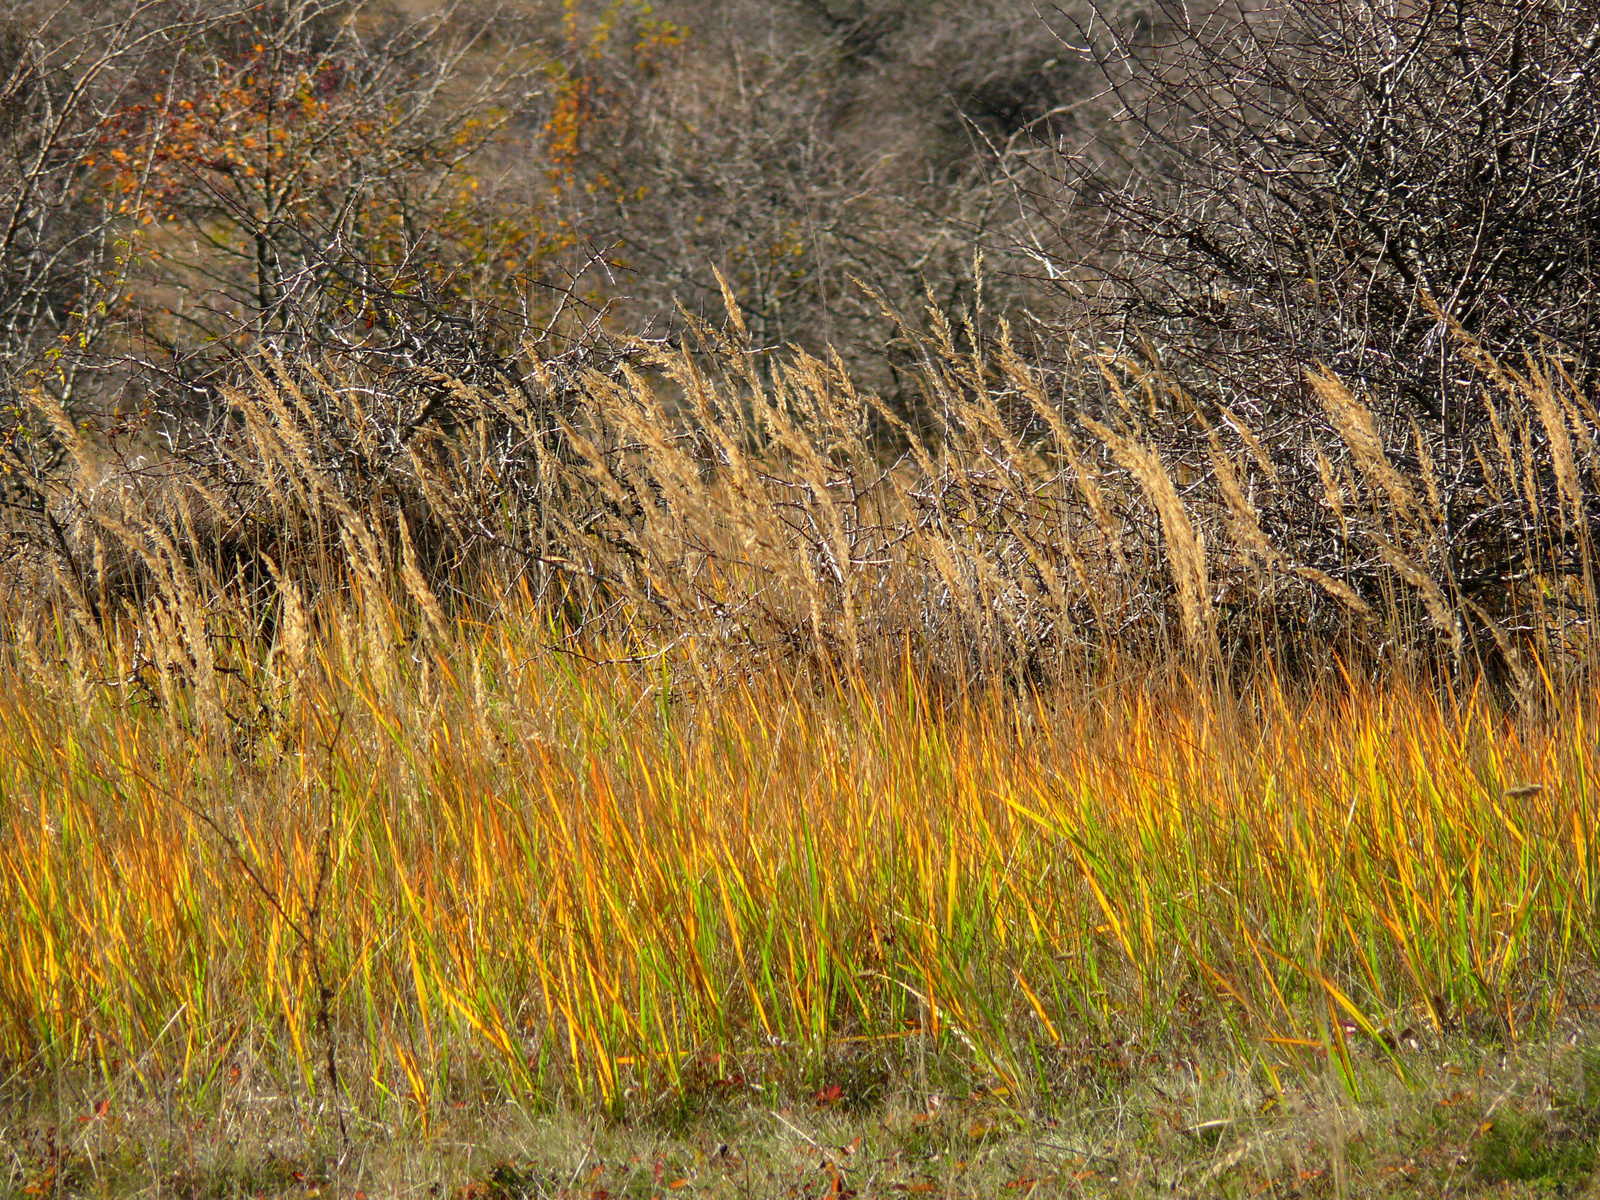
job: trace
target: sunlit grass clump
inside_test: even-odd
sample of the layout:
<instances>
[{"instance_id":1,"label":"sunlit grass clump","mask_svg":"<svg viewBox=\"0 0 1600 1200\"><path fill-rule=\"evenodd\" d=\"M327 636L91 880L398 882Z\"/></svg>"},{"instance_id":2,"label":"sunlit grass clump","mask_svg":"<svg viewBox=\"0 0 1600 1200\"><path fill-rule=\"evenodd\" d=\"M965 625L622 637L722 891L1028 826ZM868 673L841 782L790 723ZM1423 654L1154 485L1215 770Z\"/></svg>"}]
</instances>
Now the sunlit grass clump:
<instances>
[{"instance_id":1,"label":"sunlit grass clump","mask_svg":"<svg viewBox=\"0 0 1600 1200\"><path fill-rule=\"evenodd\" d=\"M1572 696L1553 720L1521 721L1476 695L1453 704L1405 686L1290 688L1266 679L1230 693L1178 678L950 696L924 685L908 662L834 679L777 669L713 688L670 683L694 677L691 646L674 663L602 665L549 650L533 617L404 641L392 610L325 623L295 669L281 653L215 686L268 700L246 740L180 703L167 708L50 663L42 643L6 663L0 695L0 1055L24 1074L67 1064L202 1091L243 1065L266 1064L298 1092L424 1128L467 1088L540 1104L645 1108L717 1073L785 1087L833 1056L867 1056L907 1090L981 1086L1044 1104L1074 1052L1089 1044L1171 1061L1196 1047L1234 1052L1268 1093L1364 1057L1406 1077L1408 1047L1465 1026L1509 1044L1592 994L1598 885L1591 698Z\"/></svg>"}]
</instances>

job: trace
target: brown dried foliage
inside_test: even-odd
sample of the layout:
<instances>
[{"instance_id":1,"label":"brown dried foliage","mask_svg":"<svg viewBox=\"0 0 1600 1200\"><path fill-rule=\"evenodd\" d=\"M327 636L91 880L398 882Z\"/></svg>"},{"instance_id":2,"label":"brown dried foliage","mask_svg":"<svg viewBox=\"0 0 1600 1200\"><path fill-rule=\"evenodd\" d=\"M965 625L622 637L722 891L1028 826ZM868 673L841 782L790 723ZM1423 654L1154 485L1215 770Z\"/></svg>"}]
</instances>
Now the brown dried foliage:
<instances>
[{"instance_id":1,"label":"brown dried foliage","mask_svg":"<svg viewBox=\"0 0 1600 1200\"><path fill-rule=\"evenodd\" d=\"M1239 423L1137 406L1128 393L1182 392L1149 365L1083 349L1077 374L1048 378L969 327L970 352L935 318L927 335L902 327L924 358L918 381L934 430L914 431L832 359L752 356L735 316L721 330L693 321L684 345L638 342L562 359L526 357L485 385L350 358L252 359L224 392L230 419L211 431L192 426L170 454L134 456L114 442L92 445L38 392L41 425L71 449L42 490L38 517L19 510L7 530L6 608L13 631L49 612L71 642L92 648L120 627L142 648L126 666L156 697L230 667L240 638L301 658L315 622L335 620L350 596L390 596L414 613L418 637L443 638L453 618L493 615L500 597L523 591L552 615L552 641L576 652L651 657L690 639L733 672L781 660L833 671L906 656L957 686L1001 677L1040 682L1099 671L1114 660L1313 672L1359 667L1494 677L1525 696L1536 678L1530 654L1559 674L1589 663L1594 596L1584 480L1599 479L1592 412L1554 362L1516 372L1482 355L1482 398L1498 432L1468 448L1474 486L1442 516L1394 466L1421 443L1385 426L1373 406L1325 374L1305 382L1330 408L1333 428L1321 448L1328 494L1293 489L1311 446L1273 443ZM1093 381L1112 381L1123 403L1096 409ZM1412 475L1459 469L1445 460Z\"/></svg>"}]
</instances>

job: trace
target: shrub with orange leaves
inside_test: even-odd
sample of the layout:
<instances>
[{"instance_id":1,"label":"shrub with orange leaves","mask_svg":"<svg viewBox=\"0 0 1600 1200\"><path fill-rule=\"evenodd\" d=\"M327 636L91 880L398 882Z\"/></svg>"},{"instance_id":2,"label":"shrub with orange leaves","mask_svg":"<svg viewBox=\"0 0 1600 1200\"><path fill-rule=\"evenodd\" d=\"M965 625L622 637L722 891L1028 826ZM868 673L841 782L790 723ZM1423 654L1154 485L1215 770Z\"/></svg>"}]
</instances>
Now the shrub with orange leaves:
<instances>
[{"instance_id":1,"label":"shrub with orange leaves","mask_svg":"<svg viewBox=\"0 0 1600 1200\"><path fill-rule=\"evenodd\" d=\"M296 326L320 331L370 327L375 298L426 297L430 303L470 302L491 312L518 303L548 256L570 243L570 237L532 205L506 203L479 175L534 86L528 69L483 60L492 50L478 39L460 36L438 17L381 37L366 35L352 19L334 23L327 7L294 1L216 28L187 45L159 82L101 122L95 156L106 186L142 233L139 256L148 269L139 299L157 342L175 349L196 326L205 337L255 336Z\"/></svg>"},{"instance_id":2,"label":"shrub with orange leaves","mask_svg":"<svg viewBox=\"0 0 1600 1200\"><path fill-rule=\"evenodd\" d=\"M645 80L654 75L663 56L683 44L688 33L682 26L654 17L652 6L642 0L609 0L594 20L585 25L581 0L563 0L563 53L551 62L549 72L555 100L543 130L552 179L571 187L576 181L576 169L591 141L629 99L621 82L625 74L608 69L607 60L614 55L621 30L629 27L635 36L626 53L628 79ZM606 186L603 171L598 175L598 186Z\"/></svg>"}]
</instances>

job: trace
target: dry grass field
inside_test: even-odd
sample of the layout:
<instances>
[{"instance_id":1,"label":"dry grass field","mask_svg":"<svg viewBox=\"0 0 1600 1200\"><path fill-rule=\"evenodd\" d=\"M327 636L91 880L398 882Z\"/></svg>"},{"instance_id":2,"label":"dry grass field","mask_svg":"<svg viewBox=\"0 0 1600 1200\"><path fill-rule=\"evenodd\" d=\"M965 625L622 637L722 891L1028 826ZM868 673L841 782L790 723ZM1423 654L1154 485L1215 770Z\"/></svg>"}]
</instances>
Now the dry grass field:
<instances>
[{"instance_id":1,"label":"dry grass field","mask_svg":"<svg viewBox=\"0 0 1600 1200\"><path fill-rule=\"evenodd\" d=\"M1599 140L1592 3L1036 5L1014 0L573 0L441 5L305 0L26 0L0 16L0 1197L602 1199L626 1197L1600 1197L1600 601Z\"/></svg>"},{"instance_id":2,"label":"dry grass field","mask_svg":"<svg viewBox=\"0 0 1600 1200\"><path fill-rule=\"evenodd\" d=\"M801 357L771 385L706 351L653 359L618 383L595 373L529 493L500 490L482 415L354 500L340 478L363 389L316 366L265 365L234 394L225 494L196 459L117 473L65 427L80 482L61 501L71 549L13 616L5 666L0 1023L14 1191L395 1194L438 1186L469 1195L1021 1193L1357 1194L1582 1191L1592 1169L1597 1110L1595 701L1582 668L1582 608L1548 603L1543 631L1510 631L1479 607L1505 657L1479 660L1437 632L1401 645L1430 596L1375 609L1352 592L1329 612L1365 613L1283 674L1260 614L1285 581L1308 584L1235 496L1182 501L1157 452L1090 421L1107 450L1095 460L1001 348L997 374L934 337L948 421L939 454L884 459L859 433L871 410L836 369ZM1425 500L1400 516L1380 449L1340 519L1383 521L1402 547L1431 536ZM1505 375L1505 422L1561 413L1558 385ZM1362 453L1360 402L1327 381L1323 398ZM516 419L511 400L460 384L465 410ZM507 534L467 552L475 514L498 505ZM1017 442L1005 404L1061 441Z\"/></svg>"}]
</instances>

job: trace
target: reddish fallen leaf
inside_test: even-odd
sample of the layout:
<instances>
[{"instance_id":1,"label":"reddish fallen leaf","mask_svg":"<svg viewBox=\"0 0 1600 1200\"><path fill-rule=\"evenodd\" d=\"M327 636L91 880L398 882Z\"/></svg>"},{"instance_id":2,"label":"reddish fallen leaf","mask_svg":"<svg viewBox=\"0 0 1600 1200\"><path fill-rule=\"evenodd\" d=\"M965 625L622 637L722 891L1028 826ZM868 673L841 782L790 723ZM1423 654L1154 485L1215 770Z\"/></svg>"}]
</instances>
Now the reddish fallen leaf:
<instances>
[{"instance_id":1,"label":"reddish fallen leaf","mask_svg":"<svg viewBox=\"0 0 1600 1200\"><path fill-rule=\"evenodd\" d=\"M818 1105L830 1105L839 1101L842 1096L842 1087L837 1084L827 1086L816 1093L813 1098Z\"/></svg>"}]
</instances>

